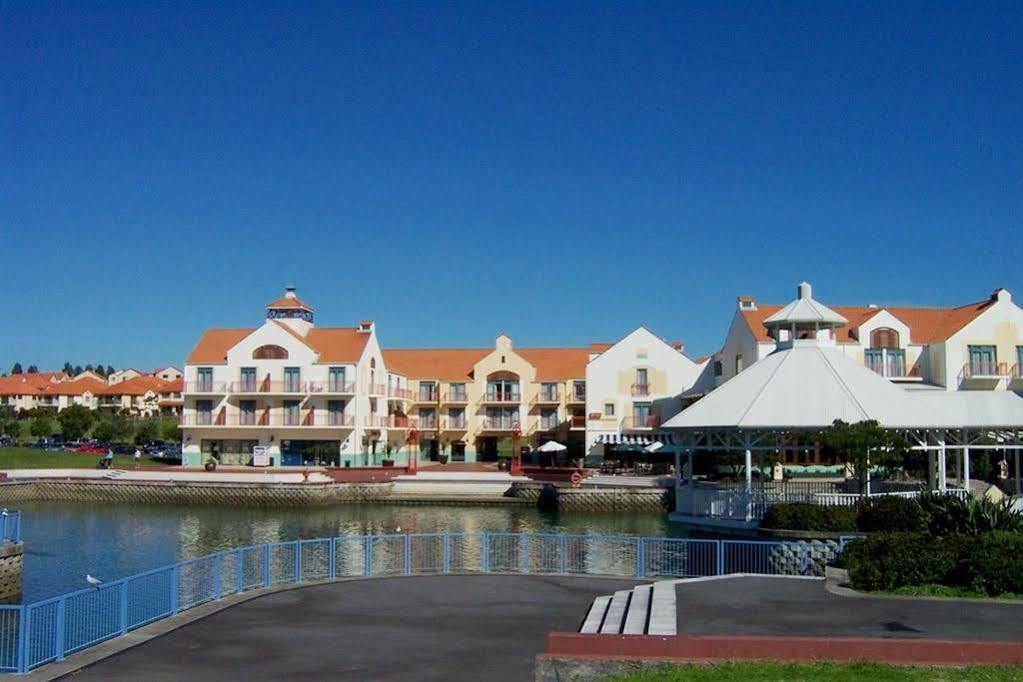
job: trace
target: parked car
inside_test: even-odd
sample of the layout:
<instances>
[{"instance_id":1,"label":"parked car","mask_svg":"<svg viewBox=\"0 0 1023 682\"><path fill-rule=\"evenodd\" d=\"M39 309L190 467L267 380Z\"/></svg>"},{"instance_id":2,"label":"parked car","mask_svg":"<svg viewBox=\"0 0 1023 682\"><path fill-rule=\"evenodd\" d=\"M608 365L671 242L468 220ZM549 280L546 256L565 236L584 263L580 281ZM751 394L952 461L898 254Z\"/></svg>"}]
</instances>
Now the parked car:
<instances>
[{"instance_id":1,"label":"parked car","mask_svg":"<svg viewBox=\"0 0 1023 682\"><path fill-rule=\"evenodd\" d=\"M9 447L13 446L13 440L8 436L4 435L0 437L0 447Z\"/></svg>"},{"instance_id":2,"label":"parked car","mask_svg":"<svg viewBox=\"0 0 1023 682\"><path fill-rule=\"evenodd\" d=\"M166 443L160 440L147 440L140 446L145 454L153 454L168 446Z\"/></svg>"},{"instance_id":3,"label":"parked car","mask_svg":"<svg viewBox=\"0 0 1023 682\"><path fill-rule=\"evenodd\" d=\"M170 445L156 452L153 456L154 458L166 461L173 461L180 462L182 459L182 447L179 445Z\"/></svg>"},{"instance_id":4,"label":"parked car","mask_svg":"<svg viewBox=\"0 0 1023 682\"><path fill-rule=\"evenodd\" d=\"M115 455L128 455L133 454L135 450L135 446L128 444L121 443L110 446Z\"/></svg>"}]
</instances>

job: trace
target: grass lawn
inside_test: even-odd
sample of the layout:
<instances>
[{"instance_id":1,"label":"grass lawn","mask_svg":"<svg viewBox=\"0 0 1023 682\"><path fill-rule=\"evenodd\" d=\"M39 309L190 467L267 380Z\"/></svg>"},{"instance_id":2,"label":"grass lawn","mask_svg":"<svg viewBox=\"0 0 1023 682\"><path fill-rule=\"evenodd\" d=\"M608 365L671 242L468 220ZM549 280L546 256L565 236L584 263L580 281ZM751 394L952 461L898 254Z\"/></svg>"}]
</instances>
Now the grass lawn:
<instances>
[{"instance_id":1,"label":"grass lawn","mask_svg":"<svg viewBox=\"0 0 1023 682\"><path fill-rule=\"evenodd\" d=\"M60 451L48 451L24 447L0 447L0 470L11 469L68 468L95 468L102 455ZM113 459L113 468L128 469L133 468L132 455L115 455ZM144 456L142 461L144 467L148 464L160 464Z\"/></svg>"},{"instance_id":2,"label":"grass lawn","mask_svg":"<svg viewBox=\"0 0 1023 682\"><path fill-rule=\"evenodd\" d=\"M905 586L889 592L880 592L880 594L886 594L902 596L922 596L955 598L1023 600L1023 594L1006 593L995 596L991 596L985 593L964 588L953 587L937 584L924 584L926 585Z\"/></svg>"},{"instance_id":3,"label":"grass lawn","mask_svg":"<svg viewBox=\"0 0 1023 682\"><path fill-rule=\"evenodd\" d=\"M956 682L960 681L981 682L1023 681L1023 667L1000 667L978 666L967 668L939 668L894 666L869 663L805 663L736 662L719 664L698 664L662 667L615 677L606 678L606 682L700 682L704 681L723 682L783 682L828 680L841 682L867 680L874 682L901 681Z\"/></svg>"}]
</instances>

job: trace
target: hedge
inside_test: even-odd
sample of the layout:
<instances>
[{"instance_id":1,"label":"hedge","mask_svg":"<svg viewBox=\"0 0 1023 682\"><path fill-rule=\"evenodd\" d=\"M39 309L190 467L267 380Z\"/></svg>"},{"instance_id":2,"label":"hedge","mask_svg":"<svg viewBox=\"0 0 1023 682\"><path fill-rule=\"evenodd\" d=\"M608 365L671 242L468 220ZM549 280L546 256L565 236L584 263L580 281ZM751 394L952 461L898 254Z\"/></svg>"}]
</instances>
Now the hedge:
<instances>
[{"instance_id":1,"label":"hedge","mask_svg":"<svg viewBox=\"0 0 1023 682\"><path fill-rule=\"evenodd\" d=\"M903 587L933 584L982 591L990 595L1023 592L1023 534L1001 531L995 531L978 535L959 535L938 537L925 533L878 533L870 537L850 542L843 553L843 562L848 570L852 586L858 589L890 591Z\"/></svg>"},{"instance_id":2,"label":"hedge","mask_svg":"<svg viewBox=\"0 0 1023 682\"><path fill-rule=\"evenodd\" d=\"M856 528L857 508L849 506L822 506L809 503L781 503L769 507L760 525L765 528L804 531L831 532L853 532Z\"/></svg>"}]
</instances>

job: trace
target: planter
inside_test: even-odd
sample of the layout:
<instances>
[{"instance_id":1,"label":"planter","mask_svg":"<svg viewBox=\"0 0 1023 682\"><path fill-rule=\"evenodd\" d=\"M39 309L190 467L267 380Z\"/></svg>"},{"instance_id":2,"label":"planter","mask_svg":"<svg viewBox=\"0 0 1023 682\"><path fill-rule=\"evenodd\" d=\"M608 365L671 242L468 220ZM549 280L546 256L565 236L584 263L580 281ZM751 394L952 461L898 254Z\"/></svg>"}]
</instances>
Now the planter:
<instances>
[{"instance_id":1,"label":"planter","mask_svg":"<svg viewBox=\"0 0 1023 682\"><path fill-rule=\"evenodd\" d=\"M217 466L217 462L214 460L208 460L204 465L204 469L208 472L212 472L216 470Z\"/></svg>"},{"instance_id":2,"label":"planter","mask_svg":"<svg viewBox=\"0 0 1023 682\"><path fill-rule=\"evenodd\" d=\"M383 467L393 467L395 462L393 459L382 459L381 463Z\"/></svg>"},{"instance_id":3,"label":"planter","mask_svg":"<svg viewBox=\"0 0 1023 682\"><path fill-rule=\"evenodd\" d=\"M441 464L447 464L448 462L448 456L446 455L439 455L437 459L437 461Z\"/></svg>"}]
</instances>

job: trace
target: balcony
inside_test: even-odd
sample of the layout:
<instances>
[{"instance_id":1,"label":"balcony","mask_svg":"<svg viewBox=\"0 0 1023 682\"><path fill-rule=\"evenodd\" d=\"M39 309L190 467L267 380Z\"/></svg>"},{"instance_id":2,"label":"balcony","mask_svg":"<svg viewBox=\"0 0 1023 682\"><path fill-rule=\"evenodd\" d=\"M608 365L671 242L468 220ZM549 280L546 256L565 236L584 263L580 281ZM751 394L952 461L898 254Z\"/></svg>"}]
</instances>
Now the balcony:
<instances>
[{"instance_id":1,"label":"balcony","mask_svg":"<svg viewBox=\"0 0 1023 682\"><path fill-rule=\"evenodd\" d=\"M443 430L452 431L468 431L468 421L465 416L458 418L445 418L442 423Z\"/></svg>"},{"instance_id":2,"label":"balcony","mask_svg":"<svg viewBox=\"0 0 1023 682\"><path fill-rule=\"evenodd\" d=\"M387 386L387 395L389 399L408 401L412 400L413 394L411 390L394 386Z\"/></svg>"},{"instance_id":3,"label":"balcony","mask_svg":"<svg viewBox=\"0 0 1023 682\"><path fill-rule=\"evenodd\" d=\"M969 362L964 365L959 375L960 382L972 379L992 379L996 380L1010 376L1009 368L1006 363L990 362Z\"/></svg>"},{"instance_id":4,"label":"balcony","mask_svg":"<svg viewBox=\"0 0 1023 682\"><path fill-rule=\"evenodd\" d=\"M623 418L623 429L632 430L643 430L655 428L660 425L660 417L655 415L634 415Z\"/></svg>"},{"instance_id":5,"label":"balcony","mask_svg":"<svg viewBox=\"0 0 1023 682\"><path fill-rule=\"evenodd\" d=\"M866 363L867 368L882 376L892 379L913 379L922 380L922 370L919 363L913 365L907 369L905 362L898 360L890 359L886 362L879 362L868 359Z\"/></svg>"},{"instance_id":6,"label":"balcony","mask_svg":"<svg viewBox=\"0 0 1023 682\"><path fill-rule=\"evenodd\" d=\"M260 414L240 414L229 416L219 416L215 419L212 415L204 414L191 414L181 417L179 421L181 426L203 427L254 428L352 428L354 424L354 416L345 414L333 414L321 411L308 412L303 416L271 415L266 413Z\"/></svg>"},{"instance_id":7,"label":"balcony","mask_svg":"<svg viewBox=\"0 0 1023 682\"><path fill-rule=\"evenodd\" d=\"M630 390L632 396L650 396L650 384L646 383L635 383L631 385Z\"/></svg>"},{"instance_id":8,"label":"balcony","mask_svg":"<svg viewBox=\"0 0 1023 682\"><path fill-rule=\"evenodd\" d=\"M568 398L568 404L584 404L586 401L586 395L585 391L573 390L570 394Z\"/></svg>"},{"instance_id":9,"label":"balcony","mask_svg":"<svg viewBox=\"0 0 1023 682\"><path fill-rule=\"evenodd\" d=\"M482 430L493 431L511 431L519 427L520 423L518 418L506 417L483 417L481 423Z\"/></svg>"},{"instance_id":10,"label":"balcony","mask_svg":"<svg viewBox=\"0 0 1023 682\"><path fill-rule=\"evenodd\" d=\"M301 426L306 427L333 428L353 428L355 422L354 415L320 410L310 410L306 414L302 421Z\"/></svg>"},{"instance_id":11,"label":"balcony","mask_svg":"<svg viewBox=\"0 0 1023 682\"><path fill-rule=\"evenodd\" d=\"M385 384L369 383L367 386L368 395L373 396L385 396L387 393L387 388Z\"/></svg>"},{"instance_id":12,"label":"balcony","mask_svg":"<svg viewBox=\"0 0 1023 682\"><path fill-rule=\"evenodd\" d=\"M521 401L521 394L516 392L487 391L482 397L481 402L489 404L519 404Z\"/></svg>"},{"instance_id":13,"label":"balcony","mask_svg":"<svg viewBox=\"0 0 1023 682\"><path fill-rule=\"evenodd\" d=\"M1023 380L1023 365L1019 364L1014 364L1010 370L1010 381L1014 382Z\"/></svg>"},{"instance_id":14,"label":"balcony","mask_svg":"<svg viewBox=\"0 0 1023 682\"><path fill-rule=\"evenodd\" d=\"M254 381L248 380L233 382L227 386L227 392L240 395L249 394L282 394L299 395L307 393L307 385L299 381L271 381L268 377L261 381Z\"/></svg>"},{"instance_id":15,"label":"balcony","mask_svg":"<svg viewBox=\"0 0 1023 682\"><path fill-rule=\"evenodd\" d=\"M573 415L570 419L570 429L586 429L586 415Z\"/></svg>"},{"instance_id":16,"label":"balcony","mask_svg":"<svg viewBox=\"0 0 1023 682\"><path fill-rule=\"evenodd\" d=\"M438 402L439 392L435 390L431 391L425 391L421 389L415 394L414 401L418 403L434 403Z\"/></svg>"},{"instance_id":17,"label":"balcony","mask_svg":"<svg viewBox=\"0 0 1023 682\"><path fill-rule=\"evenodd\" d=\"M532 404L556 404L560 403L560 394L557 390L551 391L540 390L531 403Z\"/></svg>"},{"instance_id":18,"label":"balcony","mask_svg":"<svg viewBox=\"0 0 1023 682\"><path fill-rule=\"evenodd\" d=\"M443 395L443 402L449 404L464 404L468 402L467 392L463 391L453 392L445 392Z\"/></svg>"},{"instance_id":19,"label":"balcony","mask_svg":"<svg viewBox=\"0 0 1023 682\"><path fill-rule=\"evenodd\" d=\"M191 394L209 394L213 395L220 394L225 394L229 388L227 382L202 381L196 382L185 382L184 387L184 392Z\"/></svg>"},{"instance_id":20,"label":"balcony","mask_svg":"<svg viewBox=\"0 0 1023 682\"><path fill-rule=\"evenodd\" d=\"M411 423L418 431L433 431L437 430L438 424L438 420L436 416L426 418L422 417L414 418Z\"/></svg>"},{"instance_id":21,"label":"balcony","mask_svg":"<svg viewBox=\"0 0 1023 682\"><path fill-rule=\"evenodd\" d=\"M355 382L348 382L332 380L326 381L309 381L306 385L306 391L311 394L355 394Z\"/></svg>"}]
</instances>

